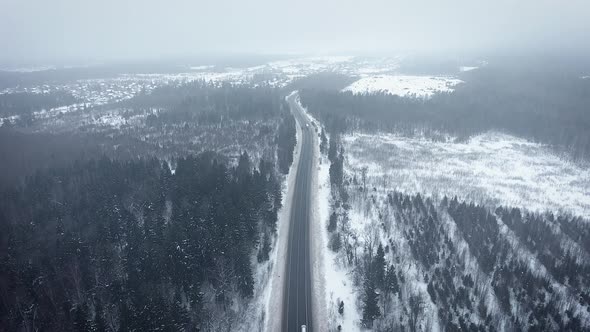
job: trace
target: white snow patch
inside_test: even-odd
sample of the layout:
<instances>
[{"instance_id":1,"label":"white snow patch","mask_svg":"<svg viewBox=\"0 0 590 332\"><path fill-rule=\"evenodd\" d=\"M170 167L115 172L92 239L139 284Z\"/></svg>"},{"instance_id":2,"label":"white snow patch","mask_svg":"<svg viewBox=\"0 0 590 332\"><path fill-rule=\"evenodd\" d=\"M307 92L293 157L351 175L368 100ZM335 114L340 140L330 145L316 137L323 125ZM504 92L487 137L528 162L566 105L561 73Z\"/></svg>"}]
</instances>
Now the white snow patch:
<instances>
[{"instance_id":1,"label":"white snow patch","mask_svg":"<svg viewBox=\"0 0 590 332\"><path fill-rule=\"evenodd\" d=\"M13 116L3 117L5 118L0 118L0 126L4 125L5 122L10 123L15 123L21 117L18 115L11 115Z\"/></svg>"},{"instance_id":2,"label":"white snow patch","mask_svg":"<svg viewBox=\"0 0 590 332\"><path fill-rule=\"evenodd\" d=\"M380 75L361 78L341 91L350 91L355 94L368 94L383 93L407 97L415 97L430 98L436 93L446 92L447 93L454 91L453 87L463 82L458 79L450 77L416 76L392 75Z\"/></svg>"},{"instance_id":3,"label":"white snow patch","mask_svg":"<svg viewBox=\"0 0 590 332\"><path fill-rule=\"evenodd\" d=\"M210 69L215 67L212 65L202 65L198 66L191 66L190 69L196 71L202 71Z\"/></svg>"},{"instance_id":4,"label":"white snow patch","mask_svg":"<svg viewBox=\"0 0 590 332\"><path fill-rule=\"evenodd\" d=\"M459 68L461 72L466 72L474 70L480 68L477 66L462 66Z\"/></svg>"},{"instance_id":5,"label":"white snow patch","mask_svg":"<svg viewBox=\"0 0 590 332\"><path fill-rule=\"evenodd\" d=\"M119 128L127 123L127 121L124 117L117 113L110 113L103 115L93 121L97 125L109 126L117 128Z\"/></svg>"}]
</instances>

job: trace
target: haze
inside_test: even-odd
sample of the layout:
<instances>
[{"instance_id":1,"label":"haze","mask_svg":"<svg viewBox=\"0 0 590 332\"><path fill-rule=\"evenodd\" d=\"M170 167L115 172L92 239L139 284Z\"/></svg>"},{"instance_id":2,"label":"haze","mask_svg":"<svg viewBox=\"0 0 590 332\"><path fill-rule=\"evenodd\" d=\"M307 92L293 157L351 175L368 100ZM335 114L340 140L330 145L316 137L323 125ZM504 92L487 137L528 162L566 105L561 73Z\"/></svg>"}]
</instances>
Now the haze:
<instances>
[{"instance_id":1,"label":"haze","mask_svg":"<svg viewBox=\"0 0 590 332\"><path fill-rule=\"evenodd\" d=\"M91 1L65 0L0 0L0 27L1 61L40 61L54 59L73 59L92 60L152 58L193 55L212 52L255 53L335 53L465 51L563 51L586 52L588 48L586 38L590 29L590 6L587 1L510 0L480 1L459 0L447 1L389 1L311 0L289 1L259 0L246 1L238 0L200 1L177 0L169 1L137 0L121 1L113 0Z\"/></svg>"}]
</instances>

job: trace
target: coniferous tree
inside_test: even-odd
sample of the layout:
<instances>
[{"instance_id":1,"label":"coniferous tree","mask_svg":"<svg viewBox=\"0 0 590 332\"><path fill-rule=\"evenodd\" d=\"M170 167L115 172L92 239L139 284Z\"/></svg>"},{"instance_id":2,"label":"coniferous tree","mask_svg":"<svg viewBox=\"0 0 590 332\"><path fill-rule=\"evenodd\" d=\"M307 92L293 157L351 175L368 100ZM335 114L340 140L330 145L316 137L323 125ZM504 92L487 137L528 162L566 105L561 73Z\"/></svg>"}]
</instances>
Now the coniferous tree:
<instances>
[{"instance_id":1,"label":"coniferous tree","mask_svg":"<svg viewBox=\"0 0 590 332\"><path fill-rule=\"evenodd\" d=\"M253 291L254 283L250 261L248 257L247 251L242 248L238 254L235 262L235 266L237 282L238 288L242 296L246 297L250 297L253 295Z\"/></svg>"},{"instance_id":2,"label":"coniferous tree","mask_svg":"<svg viewBox=\"0 0 590 332\"><path fill-rule=\"evenodd\" d=\"M394 294L399 292L399 286L396 271L393 265L390 265L387 270L386 274L385 275L385 290Z\"/></svg>"},{"instance_id":3,"label":"coniferous tree","mask_svg":"<svg viewBox=\"0 0 590 332\"><path fill-rule=\"evenodd\" d=\"M322 154L326 154L328 149L328 140L324 130L322 128L321 132L320 143L320 151Z\"/></svg>"},{"instance_id":4,"label":"coniferous tree","mask_svg":"<svg viewBox=\"0 0 590 332\"><path fill-rule=\"evenodd\" d=\"M337 157L339 145L338 139L337 137L333 135L330 139L329 141L328 158L330 162L334 163L336 157Z\"/></svg>"},{"instance_id":5,"label":"coniferous tree","mask_svg":"<svg viewBox=\"0 0 590 332\"><path fill-rule=\"evenodd\" d=\"M328 229L329 232L334 232L332 231L336 230L337 226L338 217L335 211L330 215Z\"/></svg>"},{"instance_id":6,"label":"coniferous tree","mask_svg":"<svg viewBox=\"0 0 590 332\"><path fill-rule=\"evenodd\" d=\"M385 255L382 244L379 244L378 248L372 263L372 271L374 278L375 283L379 288L383 289L385 282L385 270L386 266Z\"/></svg>"},{"instance_id":7,"label":"coniferous tree","mask_svg":"<svg viewBox=\"0 0 590 332\"><path fill-rule=\"evenodd\" d=\"M364 297L362 323L367 328L371 328L375 319L381 316L381 312L378 303L378 295L373 282L370 278L365 281L364 290Z\"/></svg>"}]
</instances>

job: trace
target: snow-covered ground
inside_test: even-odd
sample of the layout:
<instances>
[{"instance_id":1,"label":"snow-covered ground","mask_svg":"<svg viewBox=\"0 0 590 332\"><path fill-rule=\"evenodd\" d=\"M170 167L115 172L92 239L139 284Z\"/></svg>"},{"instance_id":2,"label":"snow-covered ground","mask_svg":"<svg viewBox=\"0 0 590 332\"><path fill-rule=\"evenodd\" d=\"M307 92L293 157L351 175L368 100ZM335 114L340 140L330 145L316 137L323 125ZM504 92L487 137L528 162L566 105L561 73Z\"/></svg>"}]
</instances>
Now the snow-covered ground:
<instances>
[{"instance_id":1,"label":"snow-covered ground","mask_svg":"<svg viewBox=\"0 0 590 332\"><path fill-rule=\"evenodd\" d=\"M590 214L590 170L567 161L552 153L546 146L505 134L490 132L476 136L465 142L435 142L422 138L410 138L387 134L379 135L358 134L345 136L343 140L347 154L346 168L359 170L366 167L369 180L379 184L388 183L391 188L408 194L427 193L435 198L458 196L459 198L489 205L502 205L513 206L541 212L545 210L567 212L588 218Z\"/></svg>"},{"instance_id":2,"label":"snow-covered ground","mask_svg":"<svg viewBox=\"0 0 590 332\"><path fill-rule=\"evenodd\" d=\"M427 98L431 97L436 93L447 93L453 91L454 86L462 82L461 80L451 77L419 76L391 75L380 75L376 76L371 76L362 78L342 90L345 91L350 91L355 94L364 94L383 93L407 97L418 97Z\"/></svg>"}]
</instances>

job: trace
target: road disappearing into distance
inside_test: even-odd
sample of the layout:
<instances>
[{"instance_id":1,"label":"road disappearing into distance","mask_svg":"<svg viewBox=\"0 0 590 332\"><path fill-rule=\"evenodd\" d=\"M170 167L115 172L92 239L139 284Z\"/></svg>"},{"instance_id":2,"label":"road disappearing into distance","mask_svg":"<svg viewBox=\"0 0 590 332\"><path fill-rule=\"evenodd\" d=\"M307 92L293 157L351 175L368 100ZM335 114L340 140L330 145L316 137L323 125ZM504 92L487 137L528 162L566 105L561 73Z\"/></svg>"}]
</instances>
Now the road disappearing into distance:
<instances>
[{"instance_id":1,"label":"road disappearing into distance","mask_svg":"<svg viewBox=\"0 0 590 332\"><path fill-rule=\"evenodd\" d=\"M301 128L301 152L298 164L294 192L289 221L289 235L287 243L287 255L282 323L282 330L291 332L300 331L304 324L307 332L313 331L312 320L312 295L310 249L310 226L312 187L313 153L316 132L314 127L306 115L297 100L299 94L293 93L287 99L292 112Z\"/></svg>"}]
</instances>

